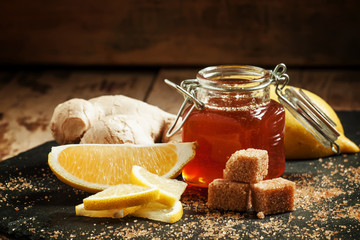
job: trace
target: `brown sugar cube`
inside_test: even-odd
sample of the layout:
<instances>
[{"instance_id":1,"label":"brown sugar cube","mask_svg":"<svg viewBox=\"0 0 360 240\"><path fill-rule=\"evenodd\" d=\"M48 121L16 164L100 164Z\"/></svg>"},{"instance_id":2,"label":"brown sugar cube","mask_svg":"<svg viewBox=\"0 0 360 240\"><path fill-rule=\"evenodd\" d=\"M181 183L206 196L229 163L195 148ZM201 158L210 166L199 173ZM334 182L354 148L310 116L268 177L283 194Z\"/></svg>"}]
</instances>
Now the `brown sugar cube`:
<instances>
[{"instance_id":1,"label":"brown sugar cube","mask_svg":"<svg viewBox=\"0 0 360 240\"><path fill-rule=\"evenodd\" d=\"M228 210L241 211L245 211L249 209L250 185L246 183L242 183L234 182L224 179L216 179L208 185L208 203L209 208L216 209Z\"/></svg>"},{"instance_id":2,"label":"brown sugar cube","mask_svg":"<svg viewBox=\"0 0 360 240\"><path fill-rule=\"evenodd\" d=\"M271 214L280 213L294 210L294 205L295 183L280 177L281 178L272 179L259 182L260 183L251 184L251 197L252 205L253 209L257 212L261 212L266 215Z\"/></svg>"},{"instance_id":3,"label":"brown sugar cube","mask_svg":"<svg viewBox=\"0 0 360 240\"><path fill-rule=\"evenodd\" d=\"M268 162L269 164L268 155L268 151L264 150L249 148L250 149L235 151L237 152L233 153L227 162L223 174L224 178L233 181L251 183L261 182L268 173Z\"/></svg>"}]
</instances>

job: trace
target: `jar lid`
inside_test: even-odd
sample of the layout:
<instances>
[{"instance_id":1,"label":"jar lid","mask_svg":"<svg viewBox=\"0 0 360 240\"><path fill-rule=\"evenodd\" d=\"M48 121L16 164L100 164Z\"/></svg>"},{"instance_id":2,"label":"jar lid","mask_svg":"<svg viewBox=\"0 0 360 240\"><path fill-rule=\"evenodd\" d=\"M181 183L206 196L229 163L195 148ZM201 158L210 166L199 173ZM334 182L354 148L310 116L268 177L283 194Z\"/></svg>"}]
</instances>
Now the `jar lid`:
<instances>
[{"instance_id":1,"label":"jar lid","mask_svg":"<svg viewBox=\"0 0 360 240\"><path fill-rule=\"evenodd\" d=\"M331 147L333 152L339 154L340 152L340 148L336 141L340 134L335 127L336 125L306 94L302 89L298 89L288 86L285 90L285 86L289 81L289 77L286 73L286 68L285 64L279 64L271 73L271 77L276 86L276 93L278 96L279 102L300 122L305 129L310 133L325 147Z\"/></svg>"}]
</instances>

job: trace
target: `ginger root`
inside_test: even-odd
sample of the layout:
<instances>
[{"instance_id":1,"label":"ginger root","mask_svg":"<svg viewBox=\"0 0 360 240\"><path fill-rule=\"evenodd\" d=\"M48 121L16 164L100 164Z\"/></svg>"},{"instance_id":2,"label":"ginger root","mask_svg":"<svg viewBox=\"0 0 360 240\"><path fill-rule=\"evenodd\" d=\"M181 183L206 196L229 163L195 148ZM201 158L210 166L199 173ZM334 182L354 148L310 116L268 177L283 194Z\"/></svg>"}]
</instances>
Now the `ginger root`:
<instances>
[{"instance_id":1,"label":"ginger root","mask_svg":"<svg viewBox=\"0 0 360 240\"><path fill-rule=\"evenodd\" d=\"M120 95L113 95L109 96L103 96L87 100L75 98L58 105L55 109L50 123L52 134L58 144L85 143L119 143L150 144L158 142L177 142L181 141L181 133L179 132L170 138L166 138L166 133L174 121L176 116L166 112L157 107L135 99Z\"/></svg>"}]
</instances>

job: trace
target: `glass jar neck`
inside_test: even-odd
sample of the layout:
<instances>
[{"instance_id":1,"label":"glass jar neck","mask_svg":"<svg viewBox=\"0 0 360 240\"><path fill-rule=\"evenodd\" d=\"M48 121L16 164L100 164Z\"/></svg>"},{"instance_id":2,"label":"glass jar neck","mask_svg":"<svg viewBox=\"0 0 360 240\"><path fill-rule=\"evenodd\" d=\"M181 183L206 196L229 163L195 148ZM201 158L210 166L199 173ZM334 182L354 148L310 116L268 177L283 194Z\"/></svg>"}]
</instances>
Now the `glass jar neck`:
<instances>
[{"instance_id":1,"label":"glass jar neck","mask_svg":"<svg viewBox=\"0 0 360 240\"><path fill-rule=\"evenodd\" d=\"M269 91L269 86L271 81L269 72L259 67L235 65L226 65L224 66L218 66L205 68L198 72L197 77L199 84L199 86L196 92L196 96L200 101L204 102L205 106L209 108L213 108L231 110L237 110L253 108L258 108L259 106L268 104L270 100Z\"/></svg>"}]
</instances>

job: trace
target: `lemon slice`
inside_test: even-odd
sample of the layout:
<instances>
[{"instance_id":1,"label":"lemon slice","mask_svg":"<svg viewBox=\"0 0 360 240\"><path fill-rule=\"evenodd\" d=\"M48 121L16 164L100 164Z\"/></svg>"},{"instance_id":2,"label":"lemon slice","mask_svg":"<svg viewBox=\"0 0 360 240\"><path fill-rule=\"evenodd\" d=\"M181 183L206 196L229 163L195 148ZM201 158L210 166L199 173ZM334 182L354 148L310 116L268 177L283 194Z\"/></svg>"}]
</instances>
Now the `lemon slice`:
<instances>
[{"instance_id":1,"label":"lemon slice","mask_svg":"<svg viewBox=\"0 0 360 240\"><path fill-rule=\"evenodd\" d=\"M122 218L132 213L141 208L141 206L137 206L120 209L99 210L86 210L84 206L84 204L80 204L75 207L75 211L77 216L82 216L100 218Z\"/></svg>"},{"instance_id":2,"label":"lemon slice","mask_svg":"<svg viewBox=\"0 0 360 240\"><path fill-rule=\"evenodd\" d=\"M183 210L182 205L180 201L176 201L176 203L171 207L162 204L158 202L152 202L142 207L138 210L131 214L133 216L159 221L169 223L174 223L178 221L182 218L183 214Z\"/></svg>"},{"instance_id":3,"label":"lemon slice","mask_svg":"<svg viewBox=\"0 0 360 240\"><path fill-rule=\"evenodd\" d=\"M173 206L180 198L182 194L185 190L187 186L187 183L174 179L170 179L156 175L139 166L133 166L131 174L131 180L132 184L135 184L148 187L154 188L158 188L160 193L159 198L157 201L168 206Z\"/></svg>"},{"instance_id":4,"label":"lemon slice","mask_svg":"<svg viewBox=\"0 0 360 240\"><path fill-rule=\"evenodd\" d=\"M180 173L182 169L195 155L196 143L188 142L190 143L160 143L149 145L117 144L87 144L65 145L53 147L48 158L48 163L51 169L60 180L69 185L86 191L94 193L105 189L111 186L119 184L129 184L132 166L137 165L142 167L155 174L169 178L174 178Z\"/></svg>"},{"instance_id":5,"label":"lemon slice","mask_svg":"<svg viewBox=\"0 0 360 240\"><path fill-rule=\"evenodd\" d=\"M122 184L110 187L102 191L83 199L84 207L87 210L101 210L118 209L131 207L145 204L158 199L159 195L159 189L129 184Z\"/></svg>"}]
</instances>

